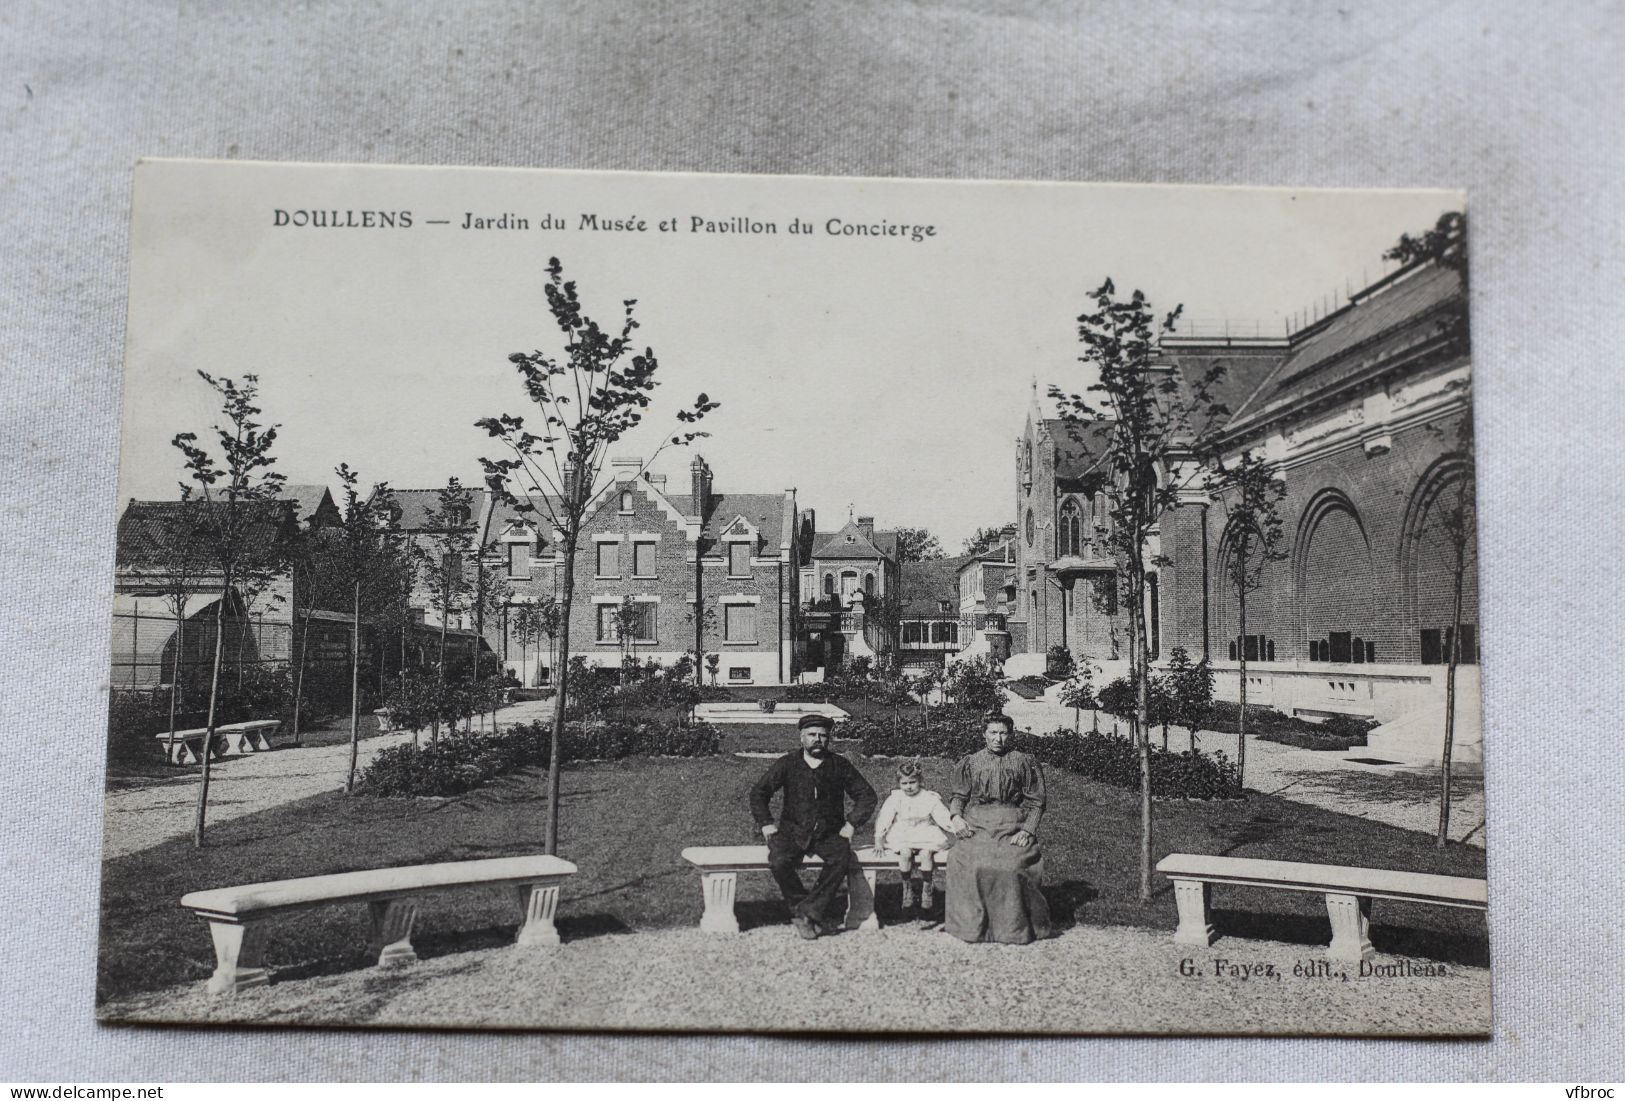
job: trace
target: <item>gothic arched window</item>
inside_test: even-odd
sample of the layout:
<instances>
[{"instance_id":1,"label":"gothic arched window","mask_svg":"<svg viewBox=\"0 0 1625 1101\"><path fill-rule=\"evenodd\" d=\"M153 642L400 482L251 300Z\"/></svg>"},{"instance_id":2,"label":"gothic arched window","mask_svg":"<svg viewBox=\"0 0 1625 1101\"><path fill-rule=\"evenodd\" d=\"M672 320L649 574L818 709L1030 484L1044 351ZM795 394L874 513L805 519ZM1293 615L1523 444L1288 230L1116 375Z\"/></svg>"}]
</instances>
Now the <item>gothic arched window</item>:
<instances>
[{"instance_id":1,"label":"gothic arched window","mask_svg":"<svg viewBox=\"0 0 1625 1101\"><path fill-rule=\"evenodd\" d=\"M1028 508L1025 521L1025 531L1026 541L1029 547L1033 546L1035 535L1035 522L1032 510Z\"/></svg>"},{"instance_id":2,"label":"gothic arched window","mask_svg":"<svg viewBox=\"0 0 1625 1101\"><path fill-rule=\"evenodd\" d=\"M1082 512L1074 499L1068 499L1063 505L1060 512L1058 557L1082 556L1083 541L1083 521Z\"/></svg>"}]
</instances>

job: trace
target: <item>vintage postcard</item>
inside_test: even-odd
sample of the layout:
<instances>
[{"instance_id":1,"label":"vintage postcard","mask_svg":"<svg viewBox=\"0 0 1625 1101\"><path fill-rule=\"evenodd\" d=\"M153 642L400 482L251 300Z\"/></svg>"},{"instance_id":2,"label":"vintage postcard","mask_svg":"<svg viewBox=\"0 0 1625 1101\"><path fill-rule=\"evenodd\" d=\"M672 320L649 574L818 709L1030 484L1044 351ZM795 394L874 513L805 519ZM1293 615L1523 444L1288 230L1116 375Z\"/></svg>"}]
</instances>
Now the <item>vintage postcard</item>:
<instances>
[{"instance_id":1,"label":"vintage postcard","mask_svg":"<svg viewBox=\"0 0 1625 1101\"><path fill-rule=\"evenodd\" d=\"M1487 1035L1490 1017L1466 204L1454 191L1316 191L159 161L135 167L111 657L98 1012L105 1021L775 1032Z\"/></svg>"}]
</instances>

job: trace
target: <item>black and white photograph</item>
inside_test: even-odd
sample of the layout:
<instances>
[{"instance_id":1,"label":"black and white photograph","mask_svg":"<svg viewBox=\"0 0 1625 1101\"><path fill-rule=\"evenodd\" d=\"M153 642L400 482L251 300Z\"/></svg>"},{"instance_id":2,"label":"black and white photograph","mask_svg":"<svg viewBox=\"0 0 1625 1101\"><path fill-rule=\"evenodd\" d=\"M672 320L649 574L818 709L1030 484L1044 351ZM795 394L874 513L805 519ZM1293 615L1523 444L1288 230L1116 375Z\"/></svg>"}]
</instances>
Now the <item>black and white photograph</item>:
<instances>
[{"instance_id":1,"label":"black and white photograph","mask_svg":"<svg viewBox=\"0 0 1625 1101\"><path fill-rule=\"evenodd\" d=\"M115 1023L777 1033L1485 1036L1492 1020L1467 196L1454 190L1283 189L328 165L152 159L135 166L111 634L96 1016Z\"/></svg>"}]
</instances>

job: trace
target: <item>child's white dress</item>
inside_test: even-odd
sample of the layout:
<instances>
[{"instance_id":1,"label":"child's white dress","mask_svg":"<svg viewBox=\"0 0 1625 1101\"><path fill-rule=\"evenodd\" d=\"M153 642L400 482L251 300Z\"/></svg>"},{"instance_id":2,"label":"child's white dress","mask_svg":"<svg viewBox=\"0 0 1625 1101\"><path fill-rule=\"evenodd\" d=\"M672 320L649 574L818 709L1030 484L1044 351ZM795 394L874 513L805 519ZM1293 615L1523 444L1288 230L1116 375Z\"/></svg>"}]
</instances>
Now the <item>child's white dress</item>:
<instances>
[{"instance_id":1,"label":"child's white dress","mask_svg":"<svg viewBox=\"0 0 1625 1101\"><path fill-rule=\"evenodd\" d=\"M876 846L894 850L938 852L949 846L946 831L952 829L952 816L938 793L924 789L911 796L896 788L890 794L881 808L875 824Z\"/></svg>"}]
</instances>

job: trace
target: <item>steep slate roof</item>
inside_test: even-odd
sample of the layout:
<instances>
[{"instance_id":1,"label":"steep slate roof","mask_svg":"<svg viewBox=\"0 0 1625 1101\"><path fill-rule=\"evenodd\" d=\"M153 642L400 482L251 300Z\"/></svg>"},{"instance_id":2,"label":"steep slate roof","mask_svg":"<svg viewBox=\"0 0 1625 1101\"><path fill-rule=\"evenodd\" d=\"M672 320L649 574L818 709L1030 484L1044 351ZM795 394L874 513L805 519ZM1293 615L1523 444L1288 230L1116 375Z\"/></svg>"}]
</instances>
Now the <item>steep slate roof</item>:
<instances>
[{"instance_id":1,"label":"steep slate roof","mask_svg":"<svg viewBox=\"0 0 1625 1101\"><path fill-rule=\"evenodd\" d=\"M163 567L171 556L178 553L178 541L183 538L189 522L200 522L206 514L201 510L226 507L220 504L210 505L200 501L131 501L117 524L116 567ZM270 556L288 529L296 524L292 500L249 502L237 506L249 511L250 521L246 529L245 550L251 556ZM207 550L202 558L206 568Z\"/></svg>"},{"instance_id":2,"label":"steep slate roof","mask_svg":"<svg viewBox=\"0 0 1625 1101\"><path fill-rule=\"evenodd\" d=\"M1075 480L1083 478L1096 469L1110 444L1113 420L1098 420L1075 426L1060 418L1048 418L1040 422L1056 447L1056 464L1055 475L1058 480Z\"/></svg>"},{"instance_id":3,"label":"steep slate roof","mask_svg":"<svg viewBox=\"0 0 1625 1101\"><path fill-rule=\"evenodd\" d=\"M957 615L960 597L958 579L961 568L975 560L971 555L918 562L904 563L900 569L900 586L901 614L905 617L936 617L944 614L941 607L943 601L947 602L949 615Z\"/></svg>"},{"instance_id":4,"label":"steep slate roof","mask_svg":"<svg viewBox=\"0 0 1625 1101\"><path fill-rule=\"evenodd\" d=\"M427 489L392 489L394 500L401 510L398 525L405 531L427 530L428 515L439 508L441 487ZM471 525L478 524L485 510L488 492L480 482L470 485L465 483L462 488L469 493Z\"/></svg>"},{"instance_id":5,"label":"steep slate roof","mask_svg":"<svg viewBox=\"0 0 1625 1101\"><path fill-rule=\"evenodd\" d=\"M897 540L895 532L874 531L872 541L853 520L837 532L816 534L813 541L814 548L811 557L815 559L848 560L861 560L881 558L896 559ZM852 537L848 543L847 535Z\"/></svg>"},{"instance_id":6,"label":"steep slate roof","mask_svg":"<svg viewBox=\"0 0 1625 1101\"><path fill-rule=\"evenodd\" d=\"M326 501L330 502L336 510L338 504L332 500L329 488L325 485L305 484L285 484L282 491L282 498L294 502L296 509L296 519L302 524L307 524Z\"/></svg>"},{"instance_id":7,"label":"steep slate roof","mask_svg":"<svg viewBox=\"0 0 1625 1101\"><path fill-rule=\"evenodd\" d=\"M736 517L741 516L757 528L762 539L762 557L776 557L781 543L792 539L791 529L786 526L787 522L793 523L793 517L786 517L786 494L724 494L713 492L710 513L702 529L703 537L713 542Z\"/></svg>"},{"instance_id":8,"label":"steep slate roof","mask_svg":"<svg viewBox=\"0 0 1625 1101\"><path fill-rule=\"evenodd\" d=\"M1368 369L1412 347L1434 341L1440 332L1434 325L1417 323L1441 314L1463 293L1459 275L1450 269L1431 263L1397 273L1358 296L1350 305L1292 336L1288 353L1237 409L1226 428L1239 430L1269 419L1273 414L1351 382Z\"/></svg>"}]
</instances>

